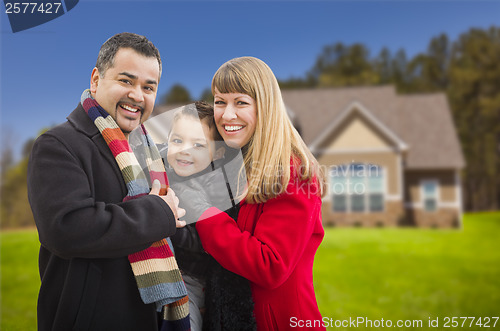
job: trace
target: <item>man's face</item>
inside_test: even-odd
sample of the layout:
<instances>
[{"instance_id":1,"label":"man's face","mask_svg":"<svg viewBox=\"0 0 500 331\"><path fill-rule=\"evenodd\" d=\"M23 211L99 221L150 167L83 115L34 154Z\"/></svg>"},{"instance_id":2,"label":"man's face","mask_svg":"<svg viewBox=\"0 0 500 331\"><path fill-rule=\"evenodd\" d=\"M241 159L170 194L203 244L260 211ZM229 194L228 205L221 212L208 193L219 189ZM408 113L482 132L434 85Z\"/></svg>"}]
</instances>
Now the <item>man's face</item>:
<instances>
[{"instance_id":1,"label":"man's face","mask_svg":"<svg viewBox=\"0 0 500 331\"><path fill-rule=\"evenodd\" d=\"M140 54L130 48L120 48L115 56L113 66L108 68L102 75L95 67L91 77L91 94L104 110L109 113L126 136L134 129L147 119L152 113L157 92L159 77L159 65L156 57L147 57Z\"/></svg>"}]
</instances>

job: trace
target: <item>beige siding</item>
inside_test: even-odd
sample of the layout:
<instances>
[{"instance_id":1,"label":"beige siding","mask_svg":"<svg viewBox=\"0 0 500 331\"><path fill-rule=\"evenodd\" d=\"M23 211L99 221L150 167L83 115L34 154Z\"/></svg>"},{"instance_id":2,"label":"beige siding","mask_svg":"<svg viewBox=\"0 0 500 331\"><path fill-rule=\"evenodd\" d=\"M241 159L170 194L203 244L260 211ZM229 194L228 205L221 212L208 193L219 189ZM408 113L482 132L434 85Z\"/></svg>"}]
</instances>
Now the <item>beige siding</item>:
<instances>
[{"instance_id":1,"label":"beige siding","mask_svg":"<svg viewBox=\"0 0 500 331\"><path fill-rule=\"evenodd\" d=\"M349 150L373 148L373 149L390 148L391 146L386 139L372 128L364 119L359 116L354 116L349 120L345 122L347 123L337 130L338 134L329 146L325 147L326 151L339 150Z\"/></svg>"}]
</instances>

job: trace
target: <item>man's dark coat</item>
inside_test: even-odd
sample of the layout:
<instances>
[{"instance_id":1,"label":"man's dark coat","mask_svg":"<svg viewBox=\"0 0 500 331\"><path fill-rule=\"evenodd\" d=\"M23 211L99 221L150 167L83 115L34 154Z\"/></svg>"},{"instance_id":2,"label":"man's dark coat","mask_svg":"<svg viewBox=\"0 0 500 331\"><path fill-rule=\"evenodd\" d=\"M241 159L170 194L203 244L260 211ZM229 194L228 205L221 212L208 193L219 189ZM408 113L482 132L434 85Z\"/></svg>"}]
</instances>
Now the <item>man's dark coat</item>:
<instances>
[{"instance_id":1,"label":"man's dark coat","mask_svg":"<svg viewBox=\"0 0 500 331\"><path fill-rule=\"evenodd\" d=\"M28 168L28 196L38 230L41 244L39 259L41 286L38 301L38 329L44 330L157 330L157 315L154 304L145 305L142 301L127 256L150 246L153 242L174 234L176 229L174 215L165 202L157 196L149 195L122 203L127 191L121 172L109 148L97 128L80 105L68 116L68 121L41 135L34 144Z\"/></svg>"}]
</instances>

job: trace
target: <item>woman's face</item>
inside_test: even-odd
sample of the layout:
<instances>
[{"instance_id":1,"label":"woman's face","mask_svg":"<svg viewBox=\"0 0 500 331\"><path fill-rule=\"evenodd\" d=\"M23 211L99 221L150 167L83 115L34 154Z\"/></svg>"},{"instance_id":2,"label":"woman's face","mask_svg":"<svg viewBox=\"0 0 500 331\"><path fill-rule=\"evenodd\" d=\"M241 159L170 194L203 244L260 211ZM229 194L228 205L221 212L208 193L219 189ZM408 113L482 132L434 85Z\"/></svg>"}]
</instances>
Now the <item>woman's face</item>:
<instances>
[{"instance_id":1,"label":"woman's face","mask_svg":"<svg viewBox=\"0 0 500 331\"><path fill-rule=\"evenodd\" d=\"M215 122L218 130L227 145L233 148L241 148L249 142L254 133L256 128L257 116L256 102L253 98L246 94L238 93L219 93L216 88L214 98L214 112Z\"/></svg>"}]
</instances>

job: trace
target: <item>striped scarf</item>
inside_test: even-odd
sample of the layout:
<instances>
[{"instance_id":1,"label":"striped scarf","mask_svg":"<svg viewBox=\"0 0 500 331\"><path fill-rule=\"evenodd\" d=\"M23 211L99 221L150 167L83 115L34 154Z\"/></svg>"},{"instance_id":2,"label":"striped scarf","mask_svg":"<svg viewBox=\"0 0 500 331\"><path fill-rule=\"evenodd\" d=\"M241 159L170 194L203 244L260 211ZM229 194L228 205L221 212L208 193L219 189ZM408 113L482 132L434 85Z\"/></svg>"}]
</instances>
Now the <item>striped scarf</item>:
<instances>
[{"instance_id":1,"label":"striped scarf","mask_svg":"<svg viewBox=\"0 0 500 331\"><path fill-rule=\"evenodd\" d=\"M155 303L159 312L162 312L163 320L162 330L190 330L189 313L189 306L186 288L171 249L170 238L156 242L146 250L129 255L129 259L139 290L142 299L146 304ZM81 103L84 109L99 130L111 151L120 169L129 192L123 201L134 199L148 194L150 190L148 181L123 133L114 120L92 97L88 89L83 92L81 99ZM143 125L141 125L141 138L145 147L146 160L151 181L158 179L161 184L160 194L166 194L168 185L168 179L158 150Z\"/></svg>"}]
</instances>

